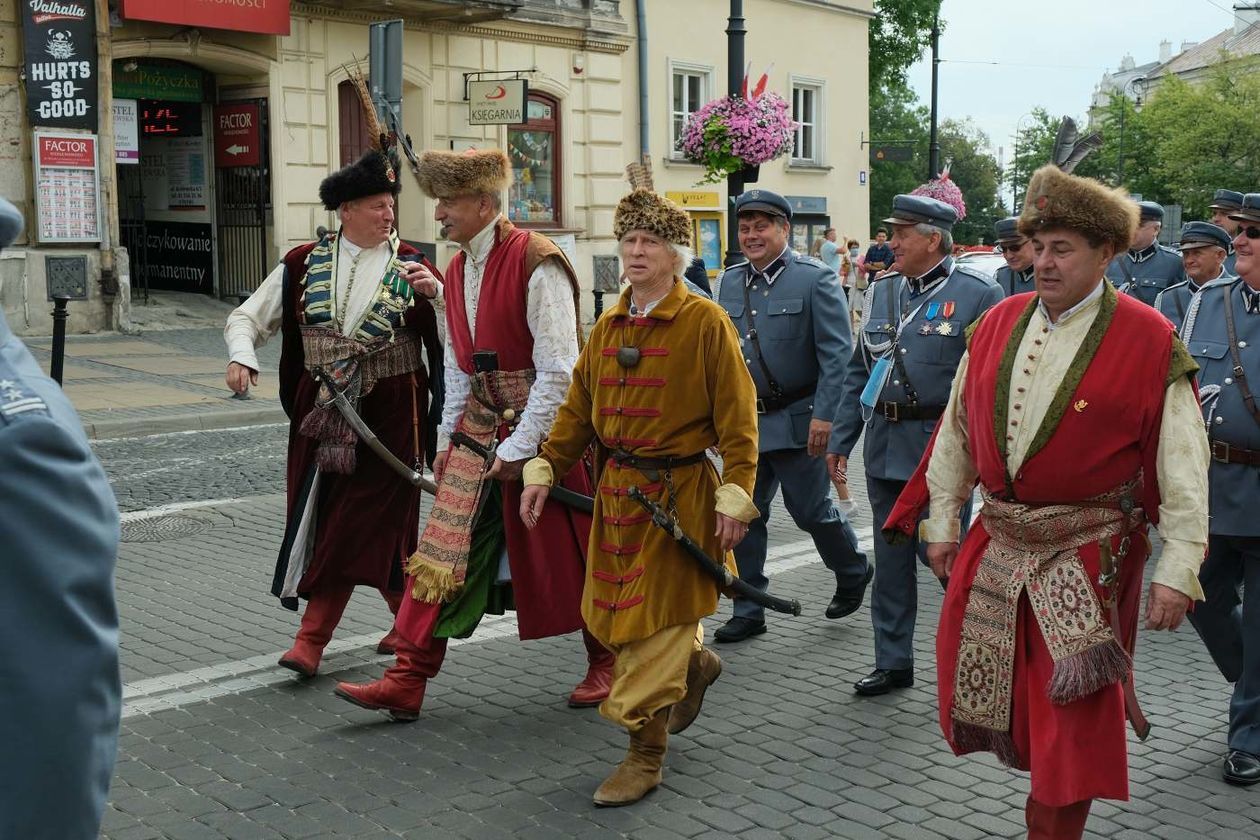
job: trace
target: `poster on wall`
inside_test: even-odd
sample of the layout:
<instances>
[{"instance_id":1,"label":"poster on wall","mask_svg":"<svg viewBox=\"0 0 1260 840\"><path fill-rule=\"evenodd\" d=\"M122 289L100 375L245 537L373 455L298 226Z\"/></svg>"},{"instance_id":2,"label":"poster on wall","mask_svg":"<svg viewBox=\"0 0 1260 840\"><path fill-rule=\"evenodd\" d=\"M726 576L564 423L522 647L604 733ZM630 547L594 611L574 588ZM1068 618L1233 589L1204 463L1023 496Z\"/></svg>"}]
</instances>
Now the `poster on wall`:
<instances>
[{"instance_id":1,"label":"poster on wall","mask_svg":"<svg viewBox=\"0 0 1260 840\"><path fill-rule=\"evenodd\" d=\"M115 163L134 165L140 162L139 139L139 124L136 100L124 99L114 99L112 104L115 147Z\"/></svg>"},{"instance_id":2,"label":"poster on wall","mask_svg":"<svg viewBox=\"0 0 1260 840\"><path fill-rule=\"evenodd\" d=\"M96 135L35 131L33 157L39 241L43 243L58 242L100 242L99 178Z\"/></svg>"},{"instance_id":3,"label":"poster on wall","mask_svg":"<svg viewBox=\"0 0 1260 840\"><path fill-rule=\"evenodd\" d=\"M97 64L95 0L25 0L19 4L22 12L25 64L25 82L30 124L42 127L86 129L95 132L98 127Z\"/></svg>"},{"instance_id":4,"label":"poster on wall","mask_svg":"<svg viewBox=\"0 0 1260 840\"><path fill-rule=\"evenodd\" d=\"M173 137L165 140L166 175L168 208L181 210L204 209L206 205L206 145L203 137Z\"/></svg>"},{"instance_id":5,"label":"poster on wall","mask_svg":"<svg viewBox=\"0 0 1260 840\"><path fill-rule=\"evenodd\" d=\"M212 227L209 223L170 222L150 219L145 223L147 258L145 268L149 288L192 292L213 294L214 274L214 257Z\"/></svg>"}]
</instances>

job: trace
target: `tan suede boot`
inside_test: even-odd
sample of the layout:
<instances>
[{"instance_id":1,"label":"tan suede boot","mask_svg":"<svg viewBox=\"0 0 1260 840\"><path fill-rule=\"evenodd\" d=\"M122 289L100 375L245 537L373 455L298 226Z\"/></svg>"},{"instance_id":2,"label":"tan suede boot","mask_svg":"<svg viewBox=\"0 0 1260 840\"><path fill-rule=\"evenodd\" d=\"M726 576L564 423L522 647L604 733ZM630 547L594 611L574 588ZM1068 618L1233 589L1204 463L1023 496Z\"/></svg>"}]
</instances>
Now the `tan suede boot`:
<instances>
[{"instance_id":1,"label":"tan suede boot","mask_svg":"<svg viewBox=\"0 0 1260 840\"><path fill-rule=\"evenodd\" d=\"M628 805L638 801L660 784L662 776L662 766L667 746L667 731L668 709L662 709L639 731L630 733L630 743L627 755L610 776L600 786L593 797L596 806L613 807Z\"/></svg>"},{"instance_id":2,"label":"tan suede boot","mask_svg":"<svg viewBox=\"0 0 1260 840\"><path fill-rule=\"evenodd\" d=\"M683 699L671 708L668 724L668 734L678 734L685 730L698 716L707 688L721 675L722 663L719 657L708 648L702 647L697 651L693 651L690 659L687 678L687 692Z\"/></svg>"}]
</instances>

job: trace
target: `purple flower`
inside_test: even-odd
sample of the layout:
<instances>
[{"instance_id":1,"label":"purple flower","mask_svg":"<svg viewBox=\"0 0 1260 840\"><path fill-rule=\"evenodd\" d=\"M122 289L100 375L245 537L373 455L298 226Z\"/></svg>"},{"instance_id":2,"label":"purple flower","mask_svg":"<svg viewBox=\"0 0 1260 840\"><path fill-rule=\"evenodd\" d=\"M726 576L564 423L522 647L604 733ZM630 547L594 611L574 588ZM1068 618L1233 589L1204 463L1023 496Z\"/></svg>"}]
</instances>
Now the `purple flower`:
<instances>
[{"instance_id":1,"label":"purple flower","mask_svg":"<svg viewBox=\"0 0 1260 840\"><path fill-rule=\"evenodd\" d=\"M733 172L748 166L758 165L790 153L797 124L790 118L788 103L776 93L766 93L754 100L737 97L726 97L708 102L690 116L685 126L680 148L687 159L706 166L706 182L718 182Z\"/></svg>"}]
</instances>

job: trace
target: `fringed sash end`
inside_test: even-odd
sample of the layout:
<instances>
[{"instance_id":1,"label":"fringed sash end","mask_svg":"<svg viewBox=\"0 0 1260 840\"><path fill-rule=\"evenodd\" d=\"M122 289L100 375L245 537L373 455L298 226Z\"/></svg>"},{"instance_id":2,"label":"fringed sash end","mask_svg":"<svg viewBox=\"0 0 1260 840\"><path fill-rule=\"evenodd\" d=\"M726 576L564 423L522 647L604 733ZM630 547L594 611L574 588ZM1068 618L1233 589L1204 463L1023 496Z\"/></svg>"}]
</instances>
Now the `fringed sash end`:
<instances>
[{"instance_id":1,"label":"fringed sash end","mask_svg":"<svg viewBox=\"0 0 1260 840\"><path fill-rule=\"evenodd\" d=\"M953 720L952 725L951 740L960 753L979 752L991 752L1007 767L1019 767L1019 761L1012 736L1006 731L1000 731L974 724Z\"/></svg>"},{"instance_id":2,"label":"fringed sash end","mask_svg":"<svg viewBox=\"0 0 1260 840\"><path fill-rule=\"evenodd\" d=\"M462 580L457 580L451 568L439 564L431 558L417 552L407 561L405 571L412 579L411 595L414 600L430 603L442 603L451 601L463 586Z\"/></svg>"},{"instance_id":3,"label":"fringed sash end","mask_svg":"<svg viewBox=\"0 0 1260 840\"><path fill-rule=\"evenodd\" d=\"M1113 637L1105 642L1094 645L1080 652L1056 661L1048 690L1049 699L1057 705L1063 705L1085 697L1112 683L1117 683L1127 678L1132 666L1131 657Z\"/></svg>"}]
</instances>

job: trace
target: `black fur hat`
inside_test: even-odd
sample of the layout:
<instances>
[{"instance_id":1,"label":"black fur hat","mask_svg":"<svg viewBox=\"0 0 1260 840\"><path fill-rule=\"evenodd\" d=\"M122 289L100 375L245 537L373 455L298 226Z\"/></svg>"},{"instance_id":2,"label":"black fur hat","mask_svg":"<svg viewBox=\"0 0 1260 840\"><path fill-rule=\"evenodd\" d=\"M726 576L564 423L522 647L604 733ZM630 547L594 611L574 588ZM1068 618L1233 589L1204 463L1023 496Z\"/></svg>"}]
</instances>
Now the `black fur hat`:
<instances>
[{"instance_id":1,"label":"black fur hat","mask_svg":"<svg viewBox=\"0 0 1260 840\"><path fill-rule=\"evenodd\" d=\"M396 197L401 189L396 166L386 155L373 149L368 151L357 161L330 175L320 183L319 196L327 210L333 211L346 202L367 196L388 193Z\"/></svg>"}]
</instances>

